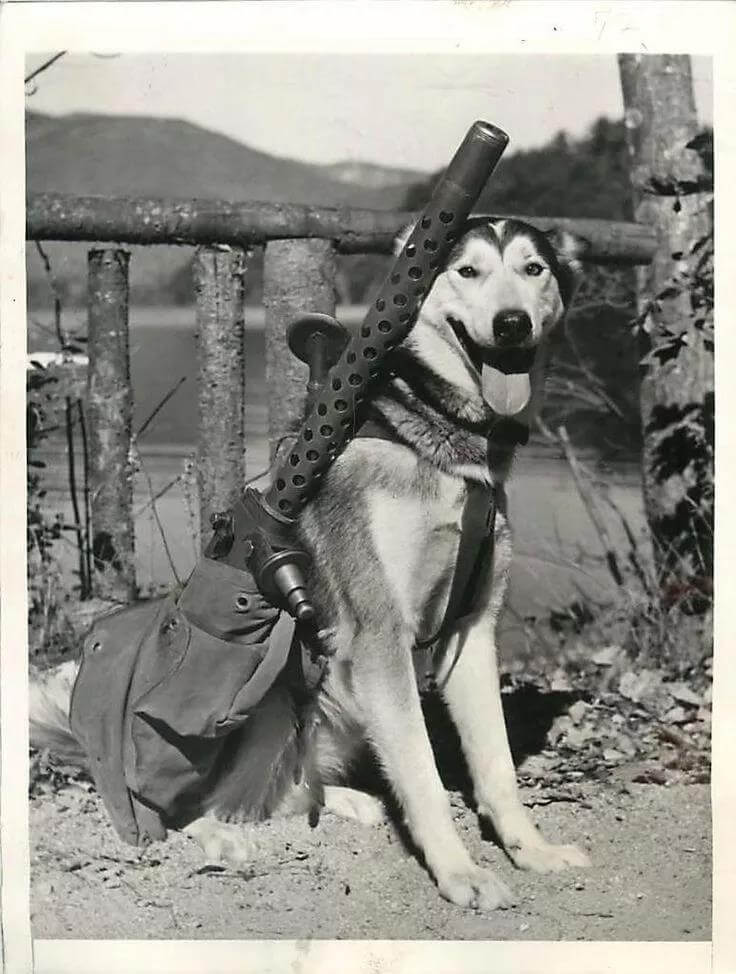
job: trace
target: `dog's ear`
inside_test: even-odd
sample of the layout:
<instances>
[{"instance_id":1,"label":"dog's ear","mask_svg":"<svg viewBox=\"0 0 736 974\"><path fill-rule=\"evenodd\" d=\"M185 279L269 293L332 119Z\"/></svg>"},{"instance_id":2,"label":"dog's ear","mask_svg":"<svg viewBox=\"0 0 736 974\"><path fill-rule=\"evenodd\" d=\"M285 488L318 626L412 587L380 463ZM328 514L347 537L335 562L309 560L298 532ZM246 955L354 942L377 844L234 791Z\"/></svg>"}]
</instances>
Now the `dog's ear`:
<instances>
[{"instance_id":1,"label":"dog's ear","mask_svg":"<svg viewBox=\"0 0 736 974\"><path fill-rule=\"evenodd\" d=\"M590 242L586 239L561 228L554 228L543 233L552 247L558 262L561 278L561 286L563 302L567 308L583 278L583 260L590 247Z\"/></svg>"},{"instance_id":2,"label":"dog's ear","mask_svg":"<svg viewBox=\"0 0 736 974\"><path fill-rule=\"evenodd\" d=\"M403 228L394 239L393 246L393 254L395 257L400 254L407 242L416 225L416 220Z\"/></svg>"}]
</instances>

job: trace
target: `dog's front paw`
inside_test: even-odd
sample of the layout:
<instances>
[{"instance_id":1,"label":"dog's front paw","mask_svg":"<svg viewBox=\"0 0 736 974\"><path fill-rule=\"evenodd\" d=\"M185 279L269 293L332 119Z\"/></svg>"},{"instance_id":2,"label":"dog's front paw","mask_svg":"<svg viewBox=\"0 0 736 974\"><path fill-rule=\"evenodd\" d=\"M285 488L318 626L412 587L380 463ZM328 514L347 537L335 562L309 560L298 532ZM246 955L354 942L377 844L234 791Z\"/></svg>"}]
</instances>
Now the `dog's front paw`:
<instances>
[{"instance_id":1,"label":"dog's front paw","mask_svg":"<svg viewBox=\"0 0 736 974\"><path fill-rule=\"evenodd\" d=\"M556 845L535 837L534 841L528 841L507 847L507 852L516 866L521 869L542 873L559 871L568 868L585 868L590 866L591 862L587 854L573 845Z\"/></svg>"},{"instance_id":2,"label":"dog's front paw","mask_svg":"<svg viewBox=\"0 0 736 974\"><path fill-rule=\"evenodd\" d=\"M257 845L243 826L219 821L206 816L191 823L182 830L197 842L203 850L207 864L227 865L236 869L242 869L251 866L257 854Z\"/></svg>"},{"instance_id":3,"label":"dog's front paw","mask_svg":"<svg viewBox=\"0 0 736 974\"><path fill-rule=\"evenodd\" d=\"M486 912L498 909L506 909L516 904L516 899L510 888L492 872L477 866L472 866L465 870L452 872L438 879L438 888L444 898L460 906Z\"/></svg>"}]
</instances>

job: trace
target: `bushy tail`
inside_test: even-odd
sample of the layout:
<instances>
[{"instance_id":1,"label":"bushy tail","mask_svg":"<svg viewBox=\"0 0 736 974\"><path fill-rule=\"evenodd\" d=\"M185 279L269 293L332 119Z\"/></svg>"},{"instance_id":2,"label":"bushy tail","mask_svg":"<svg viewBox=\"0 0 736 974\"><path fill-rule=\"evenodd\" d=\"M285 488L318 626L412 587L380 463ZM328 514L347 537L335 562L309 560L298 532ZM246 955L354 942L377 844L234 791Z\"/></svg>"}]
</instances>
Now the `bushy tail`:
<instances>
[{"instance_id":1,"label":"bushy tail","mask_svg":"<svg viewBox=\"0 0 736 974\"><path fill-rule=\"evenodd\" d=\"M47 750L56 758L83 769L87 770L87 759L84 751L71 732L69 714L72 690L78 670L78 662L68 661L44 673L31 673L29 691L30 745L39 750Z\"/></svg>"},{"instance_id":2,"label":"bushy tail","mask_svg":"<svg viewBox=\"0 0 736 974\"><path fill-rule=\"evenodd\" d=\"M313 802L322 803L321 787L312 765L310 741L314 728L314 703L298 704L288 686L277 684L271 687L250 713L243 727L232 733L225 745L216 780L204 803L204 809L213 811L217 817L231 822L259 820L270 817L287 802L290 812L308 812ZM306 775L311 779L305 788Z\"/></svg>"}]
</instances>

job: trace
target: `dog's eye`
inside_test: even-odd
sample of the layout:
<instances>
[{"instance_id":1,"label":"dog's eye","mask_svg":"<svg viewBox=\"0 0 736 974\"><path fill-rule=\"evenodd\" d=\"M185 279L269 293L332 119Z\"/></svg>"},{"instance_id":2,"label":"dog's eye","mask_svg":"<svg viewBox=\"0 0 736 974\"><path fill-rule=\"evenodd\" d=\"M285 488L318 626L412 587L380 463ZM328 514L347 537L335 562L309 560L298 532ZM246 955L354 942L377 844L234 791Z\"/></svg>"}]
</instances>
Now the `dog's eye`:
<instances>
[{"instance_id":1,"label":"dog's eye","mask_svg":"<svg viewBox=\"0 0 736 974\"><path fill-rule=\"evenodd\" d=\"M526 265L525 270L526 274L530 276L538 276L542 274L545 269L541 263L537 262L531 262Z\"/></svg>"},{"instance_id":2,"label":"dog's eye","mask_svg":"<svg viewBox=\"0 0 736 974\"><path fill-rule=\"evenodd\" d=\"M464 278L472 278L477 276L477 272L475 268L469 265L463 265L458 270L459 275Z\"/></svg>"}]
</instances>

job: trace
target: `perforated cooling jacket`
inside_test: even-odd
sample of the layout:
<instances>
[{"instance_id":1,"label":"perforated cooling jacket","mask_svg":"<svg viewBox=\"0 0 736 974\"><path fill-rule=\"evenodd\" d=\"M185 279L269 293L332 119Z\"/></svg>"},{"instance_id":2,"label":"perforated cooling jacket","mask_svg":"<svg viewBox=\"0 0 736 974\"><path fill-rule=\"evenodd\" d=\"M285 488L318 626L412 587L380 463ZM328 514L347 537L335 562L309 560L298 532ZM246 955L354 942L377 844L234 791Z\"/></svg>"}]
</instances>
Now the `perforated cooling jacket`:
<instances>
[{"instance_id":1,"label":"perforated cooling jacket","mask_svg":"<svg viewBox=\"0 0 736 974\"><path fill-rule=\"evenodd\" d=\"M430 201L397 259L357 334L351 338L340 359L332 369L286 461L281 464L265 497L266 504L284 518L295 518L313 493L325 471L356 431L356 411L372 380L380 375L382 361L390 350L403 341L413 325L422 302L457 239L461 229L508 143L508 136L493 125L479 121L473 124L437 186Z\"/></svg>"}]
</instances>

